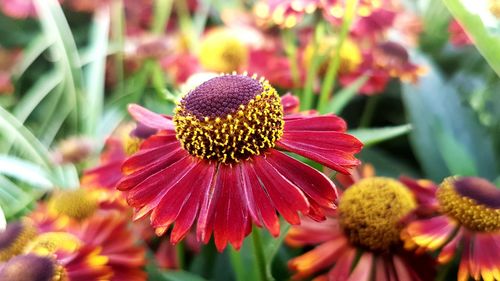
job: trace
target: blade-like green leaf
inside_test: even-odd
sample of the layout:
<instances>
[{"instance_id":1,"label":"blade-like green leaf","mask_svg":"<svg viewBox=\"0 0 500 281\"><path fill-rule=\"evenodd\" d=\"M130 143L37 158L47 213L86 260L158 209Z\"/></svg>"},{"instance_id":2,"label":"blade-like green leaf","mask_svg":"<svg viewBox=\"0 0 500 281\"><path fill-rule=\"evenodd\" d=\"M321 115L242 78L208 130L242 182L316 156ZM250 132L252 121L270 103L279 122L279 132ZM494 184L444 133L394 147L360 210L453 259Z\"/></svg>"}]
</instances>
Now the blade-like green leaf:
<instances>
[{"instance_id":1,"label":"blade-like green leaf","mask_svg":"<svg viewBox=\"0 0 500 281\"><path fill-rule=\"evenodd\" d=\"M362 129L358 129L350 130L349 133L353 135L361 141L365 146L365 147L397 137L405 134L411 131L412 127L409 123L404 125L389 127L376 128Z\"/></svg>"},{"instance_id":2,"label":"blade-like green leaf","mask_svg":"<svg viewBox=\"0 0 500 281\"><path fill-rule=\"evenodd\" d=\"M478 172L476 166L475 160L464 147L461 143L457 142L457 140L451 135L441 128L437 128L435 132L437 143L437 145L441 152L441 154L448 168L453 175L470 176L477 176Z\"/></svg>"},{"instance_id":3,"label":"blade-like green leaf","mask_svg":"<svg viewBox=\"0 0 500 281\"><path fill-rule=\"evenodd\" d=\"M495 72L500 76L500 52L498 51L500 48L500 37L497 33L489 32L481 18L481 15L471 13L463 4L461 0L443 0L443 1L453 16L457 19L467 32L467 33L472 39L478 50Z\"/></svg>"},{"instance_id":4,"label":"blade-like green leaf","mask_svg":"<svg viewBox=\"0 0 500 281\"><path fill-rule=\"evenodd\" d=\"M103 107L106 59L107 54L110 19L110 15L109 6L105 5L95 12L92 24L90 40L90 52L93 56L91 62L86 66L85 73L85 80L87 88L87 94L86 98L87 102L86 107L88 107L87 113L84 124L84 132L89 135L95 135L102 113Z\"/></svg>"},{"instance_id":5,"label":"blade-like green leaf","mask_svg":"<svg viewBox=\"0 0 500 281\"><path fill-rule=\"evenodd\" d=\"M30 160L47 168L52 166L48 151L29 130L22 125L18 120L2 107L0 107L0 135L4 137L8 144L9 144L15 141L15 145L21 149L27 156Z\"/></svg>"},{"instance_id":6,"label":"blade-like green leaf","mask_svg":"<svg viewBox=\"0 0 500 281\"><path fill-rule=\"evenodd\" d=\"M0 156L0 174L6 175L27 183L34 187L45 189L50 189L53 185L49 174L45 170L38 166L32 163L13 156Z\"/></svg>"},{"instance_id":7,"label":"blade-like green leaf","mask_svg":"<svg viewBox=\"0 0 500 281\"><path fill-rule=\"evenodd\" d=\"M349 85L333 95L333 97L329 103L324 109L321 113L326 114L324 113L329 113L340 114L344 108L349 102L358 92L361 87L367 81L369 77L366 75L361 76Z\"/></svg>"},{"instance_id":8,"label":"blade-like green leaf","mask_svg":"<svg viewBox=\"0 0 500 281\"><path fill-rule=\"evenodd\" d=\"M429 67L430 71L426 76L422 77L417 85L404 85L403 92L403 101L413 128L410 138L415 153L427 177L435 181L440 181L453 173L449 166L454 155L447 155L456 153L449 148L443 149L446 145L435 131L441 131L456 142L455 148L459 146L463 153L473 159L468 163L454 163L453 165L465 165L465 169L452 166L455 171L464 169L469 173L474 170L482 177L493 180L498 174L498 165L493 147L492 138L489 131L481 124L468 104L462 101L457 91L452 84L446 83L431 62L421 55L418 60ZM477 166L473 169L466 166L473 163Z\"/></svg>"},{"instance_id":9,"label":"blade-like green leaf","mask_svg":"<svg viewBox=\"0 0 500 281\"><path fill-rule=\"evenodd\" d=\"M7 225L5 215L3 211L2 206L0 206L0 231L4 231L6 228L6 223Z\"/></svg>"},{"instance_id":10,"label":"blade-like green leaf","mask_svg":"<svg viewBox=\"0 0 500 281\"><path fill-rule=\"evenodd\" d=\"M39 56L46 50L50 47L53 42L48 38L42 34L40 34L33 38L27 47L23 51L23 55L21 60L16 66L14 71L14 75L18 78L24 74L24 73Z\"/></svg>"},{"instance_id":11,"label":"blade-like green leaf","mask_svg":"<svg viewBox=\"0 0 500 281\"><path fill-rule=\"evenodd\" d=\"M22 123L26 122L25 121L33 111L47 95L49 95L54 88L60 83L62 82L63 76L62 72L55 69L51 71L42 75L30 89L26 92L24 97L19 102L16 106L13 111L14 116Z\"/></svg>"}]
</instances>

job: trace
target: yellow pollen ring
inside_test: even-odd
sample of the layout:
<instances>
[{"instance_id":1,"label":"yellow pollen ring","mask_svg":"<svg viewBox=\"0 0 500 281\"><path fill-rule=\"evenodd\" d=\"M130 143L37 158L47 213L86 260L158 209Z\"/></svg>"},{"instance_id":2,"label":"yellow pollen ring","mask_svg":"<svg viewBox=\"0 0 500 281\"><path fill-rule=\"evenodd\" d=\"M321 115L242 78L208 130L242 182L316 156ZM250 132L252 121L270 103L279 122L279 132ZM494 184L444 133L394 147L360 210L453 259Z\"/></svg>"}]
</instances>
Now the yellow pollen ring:
<instances>
[{"instance_id":1,"label":"yellow pollen ring","mask_svg":"<svg viewBox=\"0 0 500 281\"><path fill-rule=\"evenodd\" d=\"M400 232L403 226L398 222L407 214L416 207L416 202L412 194L404 185L397 181L389 178L378 177L362 179L350 187L346 191L342 196L339 203L339 223L352 244L367 248L373 251L388 251L391 247L402 243L400 239Z\"/></svg>"},{"instance_id":2,"label":"yellow pollen ring","mask_svg":"<svg viewBox=\"0 0 500 281\"><path fill-rule=\"evenodd\" d=\"M89 192L82 189L77 189L75 190L61 191L53 195L51 199L49 200L48 205L49 212L53 213L57 215L65 215L73 219L78 220L82 220L89 217L94 214L98 207L97 199L92 196Z\"/></svg>"},{"instance_id":3,"label":"yellow pollen ring","mask_svg":"<svg viewBox=\"0 0 500 281\"><path fill-rule=\"evenodd\" d=\"M475 200L461 195L454 188L455 178L451 177L444 180L437 192L437 198L440 204L442 212L443 212L455 219L461 224L467 228L476 231L488 232L493 231L500 230L500 209L491 208L479 203Z\"/></svg>"},{"instance_id":4,"label":"yellow pollen ring","mask_svg":"<svg viewBox=\"0 0 500 281\"><path fill-rule=\"evenodd\" d=\"M270 148L274 147L276 141L282 136L284 126L283 109L279 95L266 79L261 82L263 90L245 105L240 105L237 111L224 117L217 117L213 118L205 117L201 120L187 110L182 103L177 106L173 120L175 124L177 138L185 150L196 157L207 160L215 160L225 164L237 162L252 155L258 155Z\"/></svg>"},{"instance_id":5,"label":"yellow pollen ring","mask_svg":"<svg viewBox=\"0 0 500 281\"><path fill-rule=\"evenodd\" d=\"M12 237L12 242L11 242L3 248L0 249L0 261L6 261L15 256L22 253L25 246L36 236L37 232L36 228L30 223L26 221L19 222L21 228L17 234L16 237ZM7 233L3 233L3 235L7 235ZM5 232L10 230L6 229Z\"/></svg>"}]
</instances>

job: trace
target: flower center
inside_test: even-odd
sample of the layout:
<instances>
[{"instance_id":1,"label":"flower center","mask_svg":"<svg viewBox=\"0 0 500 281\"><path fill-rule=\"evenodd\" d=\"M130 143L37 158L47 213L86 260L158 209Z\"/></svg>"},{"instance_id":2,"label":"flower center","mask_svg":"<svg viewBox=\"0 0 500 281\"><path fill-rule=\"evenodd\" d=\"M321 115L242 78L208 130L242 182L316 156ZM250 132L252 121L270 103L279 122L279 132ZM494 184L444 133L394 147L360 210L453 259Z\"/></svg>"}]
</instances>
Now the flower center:
<instances>
[{"instance_id":1,"label":"flower center","mask_svg":"<svg viewBox=\"0 0 500 281\"><path fill-rule=\"evenodd\" d=\"M0 261L5 261L16 255L20 254L23 250L24 246L36 235L36 230L33 226L28 223L24 222L14 222L8 224L6 229L2 232L0 232Z\"/></svg>"},{"instance_id":2,"label":"flower center","mask_svg":"<svg viewBox=\"0 0 500 281\"><path fill-rule=\"evenodd\" d=\"M62 191L52 196L48 204L49 210L57 214L61 214L69 216L71 218L78 220L82 220L90 216L95 212L98 207L98 203L96 199L82 189L75 190L67 191Z\"/></svg>"},{"instance_id":3,"label":"flower center","mask_svg":"<svg viewBox=\"0 0 500 281\"><path fill-rule=\"evenodd\" d=\"M228 30L224 29L217 29L208 33L204 38L200 45L199 60L201 64L206 70L218 72L226 72L237 71L246 64L248 57L248 51L245 45L239 40L235 34Z\"/></svg>"},{"instance_id":4,"label":"flower center","mask_svg":"<svg viewBox=\"0 0 500 281\"><path fill-rule=\"evenodd\" d=\"M346 191L342 196L339 203L339 221L341 226L351 243L368 249L374 251L386 251L400 243L400 232L403 226L398 222L413 209L416 207L415 200L409 190L402 184L395 180L387 178L376 177L361 180L350 187Z\"/></svg>"},{"instance_id":5,"label":"flower center","mask_svg":"<svg viewBox=\"0 0 500 281\"><path fill-rule=\"evenodd\" d=\"M79 249L81 245L81 241L75 236L71 234L63 232L48 232L42 234L38 236L29 243L26 247L25 252L32 253L43 256L48 256L60 250L72 253Z\"/></svg>"},{"instance_id":6,"label":"flower center","mask_svg":"<svg viewBox=\"0 0 500 281\"><path fill-rule=\"evenodd\" d=\"M276 141L282 136L284 127L283 110L279 96L274 88L265 80L256 80L256 76L251 78L244 75L225 75L208 80L187 94L176 108L173 120L175 124L177 138L181 143L182 147L191 154L202 159L218 161L222 163L230 163L245 159L252 155L258 155L270 148L274 147Z\"/></svg>"},{"instance_id":7,"label":"flower center","mask_svg":"<svg viewBox=\"0 0 500 281\"><path fill-rule=\"evenodd\" d=\"M50 257L45 257L29 254L14 257L5 264L0 271L0 280L32 281L68 281L67 276L63 267L59 265Z\"/></svg>"},{"instance_id":8,"label":"flower center","mask_svg":"<svg viewBox=\"0 0 500 281\"><path fill-rule=\"evenodd\" d=\"M486 232L500 230L500 191L491 183L483 179L471 177L456 178L452 177L444 180L437 192L437 197L443 212L457 220L462 225L472 230Z\"/></svg>"}]
</instances>

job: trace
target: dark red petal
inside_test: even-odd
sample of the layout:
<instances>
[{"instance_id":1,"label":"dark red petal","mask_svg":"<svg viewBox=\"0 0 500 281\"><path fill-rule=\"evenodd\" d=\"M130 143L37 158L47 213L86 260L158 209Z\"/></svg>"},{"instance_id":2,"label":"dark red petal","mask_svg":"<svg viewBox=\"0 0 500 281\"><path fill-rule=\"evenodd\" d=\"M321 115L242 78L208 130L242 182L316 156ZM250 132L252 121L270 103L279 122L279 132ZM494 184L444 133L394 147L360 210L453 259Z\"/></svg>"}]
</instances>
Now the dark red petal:
<instances>
[{"instance_id":1,"label":"dark red petal","mask_svg":"<svg viewBox=\"0 0 500 281\"><path fill-rule=\"evenodd\" d=\"M306 197L298 187L288 180L261 156L257 156L252 158L254 160L253 165L255 171L276 208L290 224L300 224L300 218L297 212L300 211L304 214L307 214L309 210L309 203Z\"/></svg>"},{"instance_id":2,"label":"dark red petal","mask_svg":"<svg viewBox=\"0 0 500 281\"><path fill-rule=\"evenodd\" d=\"M333 115L309 116L304 115L297 119L297 115L290 118L285 117L285 125L284 130L287 131L332 131L345 132L347 128L345 121L341 118L337 116Z\"/></svg>"},{"instance_id":3,"label":"dark red petal","mask_svg":"<svg viewBox=\"0 0 500 281\"><path fill-rule=\"evenodd\" d=\"M236 181L240 178L236 176L237 168L231 165L220 164L219 167L219 174L217 178L214 190L218 195L217 206L216 204L213 220L214 238L217 249L222 252L229 240L237 250L240 247L244 237L248 216L248 211L246 207L243 203L242 187L240 182Z\"/></svg>"},{"instance_id":4,"label":"dark red petal","mask_svg":"<svg viewBox=\"0 0 500 281\"><path fill-rule=\"evenodd\" d=\"M173 151L166 152L165 155L156 160L152 163L140 170L130 175L123 178L117 185L117 189L122 190L128 190L141 183L142 181L168 167L180 159L188 156L188 154L182 149L179 148Z\"/></svg>"},{"instance_id":5,"label":"dark red petal","mask_svg":"<svg viewBox=\"0 0 500 281\"><path fill-rule=\"evenodd\" d=\"M145 125L148 127L160 130L175 131L174 124L172 120L168 119L161 115L153 112L143 107L136 104L131 104L127 107L129 112L136 121Z\"/></svg>"},{"instance_id":6,"label":"dark red petal","mask_svg":"<svg viewBox=\"0 0 500 281\"><path fill-rule=\"evenodd\" d=\"M211 183L209 187L203 195L203 199L198 220L197 233L196 232L198 241L201 241L206 244L210 239L213 230L213 226L212 222L215 209L217 205L218 193L215 187L216 184L215 179L219 177L219 168L217 167L215 172L214 179Z\"/></svg>"},{"instance_id":7,"label":"dark red petal","mask_svg":"<svg viewBox=\"0 0 500 281\"><path fill-rule=\"evenodd\" d=\"M194 221L198 211L201 200L201 196L210 183L214 170L214 166L199 160L199 162L191 169L184 176L174 183L162 197L157 206L153 211L151 215L152 226L156 228L161 227L167 228L175 221L174 231L172 232L171 241L175 243L185 235Z\"/></svg>"},{"instance_id":8,"label":"dark red petal","mask_svg":"<svg viewBox=\"0 0 500 281\"><path fill-rule=\"evenodd\" d=\"M170 133L168 134L162 134L166 131L162 131L158 133L152 136L151 136L141 143L140 149L147 149L156 147L169 144L173 142L179 142L176 138L175 134Z\"/></svg>"},{"instance_id":9,"label":"dark red petal","mask_svg":"<svg viewBox=\"0 0 500 281\"><path fill-rule=\"evenodd\" d=\"M167 191L187 174L196 166L196 162L192 157L186 156L168 167L149 177L129 191L127 195L127 202L132 206L136 208L142 207L147 204L150 207L155 207Z\"/></svg>"},{"instance_id":10,"label":"dark red petal","mask_svg":"<svg viewBox=\"0 0 500 281\"><path fill-rule=\"evenodd\" d=\"M313 168L279 151L272 149L266 159L271 165L275 167L278 171L302 190L313 200L323 207L328 208L335 208L334 203L338 196L336 188L333 182L324 175Z\"/></svg>"},{"instance_id":11,"label":"dark red petal","mask_svg":"<svg viewBox=\"0 0 500 281\"><path fill-rule=\"evenodd\" d=\"M213 179L215 173L216 165L208 164L210 165L204 165L204 173L200 174L199 177L201 180L197 182L197 184L192 187L196 189L191 195L188 202L185 205L186 212L181 212L175 223L174 227L171 234L170 240L172 243L176 243L184 238L184 237L188 232L195 220L201 205L203 198L207 191L210 187L212 183Z\"/></svg>"},{"instance_id":12,"label":"dark red petal","mask_svg":"<svg viewBox=\"0 0 500 281\"><path fill-rule=\"evenodd\" d=\"M245 192L252 200L248 200L248 207L251 215L257 225L263 224L269 231L275 237L279 235L280 229L279 220L271 200L259 181L259 180L249 161L243 161L241 164Z\"/></svg>"},{"instance_id":13,"label":"dark red petal","mask_svg":"<svg viewBox=\"0 0 500 281\"><path fill-rule=\"evenodd\" d=\"M123 162L122 168L122 172L127 175L143 169L149 166L153 166L159 162L164 161L163 157L175 151L180 150L180 146L177 142L164 145L146 149L142 149L128 158Z\"/></svg>"},{"instance_id":14,"label":"dark red petal","mask_svg":"<svg viewBox=\"0 0 500 281\"><path fill-rule=\"evenodd\" d=\"M354 153L361 151L362 143L352 136L347 134L332 132L312 132L302 131L300 132L285 132L283 136L276 144L279 148L298 154L315 161L337 171L346 174L350 173L348 169L359 165L360 161L354 157Z\"/></svg>"}]
</instances>

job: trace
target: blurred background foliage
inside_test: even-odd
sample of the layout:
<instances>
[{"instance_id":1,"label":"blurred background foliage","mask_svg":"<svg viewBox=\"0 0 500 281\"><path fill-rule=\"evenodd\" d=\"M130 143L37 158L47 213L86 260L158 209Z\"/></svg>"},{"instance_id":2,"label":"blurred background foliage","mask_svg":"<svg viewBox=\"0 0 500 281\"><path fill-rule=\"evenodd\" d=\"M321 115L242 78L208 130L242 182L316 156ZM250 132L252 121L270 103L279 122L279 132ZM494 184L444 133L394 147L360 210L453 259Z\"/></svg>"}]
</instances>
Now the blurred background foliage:
<instances>
[{"instance_id":1,"label":"blurred background foliage","mask_svg":"<svg viewBox=\"0 0 500 281\"><path fill-rule=\"evenodd\" d=\"M113 0L110 5L90 13L75 12L54 0L35 0L38 18L16 19L0 13L0 44L1 48L22 50L22 57L12 65L13 94L0 96L0 204L7 219L11 220L24 214L36 200L53 188L78 188L81 171L95 164L107 136L127 117L127 103L140 103L157 112L172 113L174 102L183 92L171 82L175 79L164 73L158 60L147 58L132 71L128 71L125 59L125 31L128 20L122 1ZM356 95L363 81L358 81L345 88L335 85L334 101L325 103L321 111L337 113L346 119L353 133L366 143L366 147L359 158L374 165L378 175L397 177L402 174L439 181L450 175L477 175L493 181L500 187L500 57L500 24L488 26L460 0L430 1L407 1L406 6L423 19L423 31L420 35L419 44L410 53L413 59L427 68L427 73L415 84L403 84L393 80L382 94L375 96ZM213 247L205 247L199 255L183 257L184 271L166 274L153 265L148 268L151 280L229 280L253 263L250 237L237 256L231 249L219 256ZM187 14L185 1L156 0L150 33L162 33L174 11L189 48L195 48L206 26L221 24L221 11L231 7L252 6L252 1L200 0L200 7L192 14ZM89 141L93 156L80 163L54 161L54 153L61 142L73 136ZM266 244L275 255L266 257L269 274L287 276L286 262L297 250L280 247L281 242L265 234ZM450 44L448 28L453 16L461 23L476 44L459 48ZM115 74L113 86L107 85L107 68L113 68ZM255 280L256 269L247 276L240 276L240 280ZM226 265L231 262L236 270Z\"/></svg>"}]
</instances>

